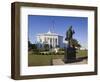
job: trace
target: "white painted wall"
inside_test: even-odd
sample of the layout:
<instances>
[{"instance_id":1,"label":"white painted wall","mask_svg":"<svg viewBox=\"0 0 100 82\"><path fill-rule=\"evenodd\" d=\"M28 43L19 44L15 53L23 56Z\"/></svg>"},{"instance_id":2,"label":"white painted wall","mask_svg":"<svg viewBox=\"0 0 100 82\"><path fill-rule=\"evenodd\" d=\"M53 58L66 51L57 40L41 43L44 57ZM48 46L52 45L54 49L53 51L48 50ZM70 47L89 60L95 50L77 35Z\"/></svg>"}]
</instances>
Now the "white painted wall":
<instances>
[{"instance_id":1,"label":"white painted wall","mask_svg":"<svg viewBox=\"0 0 100 82\"><path fill-rule=\"evenodd\" d=\"M98 22L100 22L100 0L29 0L31 1L27 0L1 0L0 3L0 82L17 82L14 80L10 79L11 61L10 62L11 58L11 41L10 43L11 39L11 2L16 1L31 2L45 3L60 4L76 5L80 5L93 6L98 6L98 11L99 9L98 16ZM71 77L55 78L49 79L51 78L47 79L42 79L32 80L28 80L28 82L52 82L50 81L58 82L56 81L61 82L74 82L72 81L77 82L89 82L87 81L96 82L100 82L100 70L99 71L98 75L99 73L99 75L95 76L97 75L91 76L87 76ZM99 51L98 54L98 62L100 62L100 59L99 60L100 56L100 50L97 51ZM98 35L100 35L100 28L98 28ZM100 49L100 43L98 43L98 49ZM23 82L27 82L27 80L23 80L23 81L21 80L20 82L22 81ZM98 39L98 42L100 42L100 36ZM100 69L100 63L99 64L98 69ZM100 26L99 24L98 27Z\"/></svg>"}]
</instances>

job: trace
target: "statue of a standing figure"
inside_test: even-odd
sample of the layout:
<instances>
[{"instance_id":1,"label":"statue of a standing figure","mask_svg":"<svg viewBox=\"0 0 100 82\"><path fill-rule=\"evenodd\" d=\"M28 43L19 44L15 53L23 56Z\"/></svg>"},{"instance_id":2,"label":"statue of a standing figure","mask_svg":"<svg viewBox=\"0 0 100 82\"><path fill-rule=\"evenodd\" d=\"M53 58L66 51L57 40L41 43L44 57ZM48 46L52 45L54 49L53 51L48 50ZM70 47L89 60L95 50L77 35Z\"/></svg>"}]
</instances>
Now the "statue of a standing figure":
<instances>
[{"instance_id":1,"label":"statue of a standing figure","mask_svg":"<svg viewBox=\"0 0 100 82\"><path fill-rule=\"evenodd\" d=\"M66 33L66 37L65 40L68 41L69 46L71 46L71 43L70 45L72 38L73 40L73 34L75 33L73 29L72 31L72 26L70 26Z\"/></svg>"},{"instance_id":2,"label":"statue of a standing figure","mask_svg":"<svg viewBox=\"0 0 100 82\"><path fill-rule=\"evenodd\" d=\"M73 29L72 30L72 26L70 26L68 30L66 32L66 36L65 40L68 41L68 45L66 49L65 47L65 53L64 60L65 64L67 62L71 62L76 60L76 50L75 46L71 44L71 42L73 39L73 34L75 33Z\"/></svg>"}]
</instances>

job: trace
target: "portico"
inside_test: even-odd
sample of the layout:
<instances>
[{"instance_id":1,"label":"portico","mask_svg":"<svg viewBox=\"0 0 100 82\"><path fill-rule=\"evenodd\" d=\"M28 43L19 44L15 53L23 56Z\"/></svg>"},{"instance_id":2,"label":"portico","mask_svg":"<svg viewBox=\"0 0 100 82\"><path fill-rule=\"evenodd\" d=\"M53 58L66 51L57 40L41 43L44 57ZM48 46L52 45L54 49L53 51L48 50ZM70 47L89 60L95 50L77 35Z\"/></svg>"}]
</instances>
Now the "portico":
<instances>
[{"instance_id":1,"label":"portico","mask_svg":"<svg viewBox=\"0 0 100 82\"><path fill-rule=\"evenodd\" d=\"M63 45L63 36L57 35L59 34L54 33L49 30L47 33L38 34L37 37L37 41L38 43L43 45L44 44L48 44L50 48L51 47L54 48L58 47L62 47Z\"/></svg>"}]
</instances>

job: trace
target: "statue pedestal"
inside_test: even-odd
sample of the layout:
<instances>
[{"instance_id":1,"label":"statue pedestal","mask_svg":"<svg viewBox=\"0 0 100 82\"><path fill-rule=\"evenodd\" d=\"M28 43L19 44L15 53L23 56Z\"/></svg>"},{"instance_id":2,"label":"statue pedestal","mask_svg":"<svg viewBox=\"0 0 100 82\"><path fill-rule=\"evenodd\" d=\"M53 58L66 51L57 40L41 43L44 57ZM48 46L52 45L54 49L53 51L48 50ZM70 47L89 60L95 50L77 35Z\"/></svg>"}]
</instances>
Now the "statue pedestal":
<instances>
[{"instance_id":1,"label":"statue pedestal","mask_svg":"<svg viewBox=\"0 0 100 82\"><path fill-rule=\"evenodd\" d=\"M76 59L76 48L71 47L67 47L65 50L64 61L66 63L74 62Z\"/></svg>"}]
</instances>

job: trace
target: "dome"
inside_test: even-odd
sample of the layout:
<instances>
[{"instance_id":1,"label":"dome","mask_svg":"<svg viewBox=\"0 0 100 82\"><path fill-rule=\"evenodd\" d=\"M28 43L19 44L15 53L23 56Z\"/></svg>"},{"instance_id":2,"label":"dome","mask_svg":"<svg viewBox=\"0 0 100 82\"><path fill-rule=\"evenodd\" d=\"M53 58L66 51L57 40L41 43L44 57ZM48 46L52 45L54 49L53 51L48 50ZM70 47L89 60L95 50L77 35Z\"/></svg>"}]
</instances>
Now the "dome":
<instances>
[{"instance_id":1,"label":"dome","mask_svg":"<svg viewBox=\"0 0 100 82\"><path fill-rule=\"evenodd\" d=\"M52 34L50 30L46 33L48 34Z\"/></svg>"}]
</instances>

